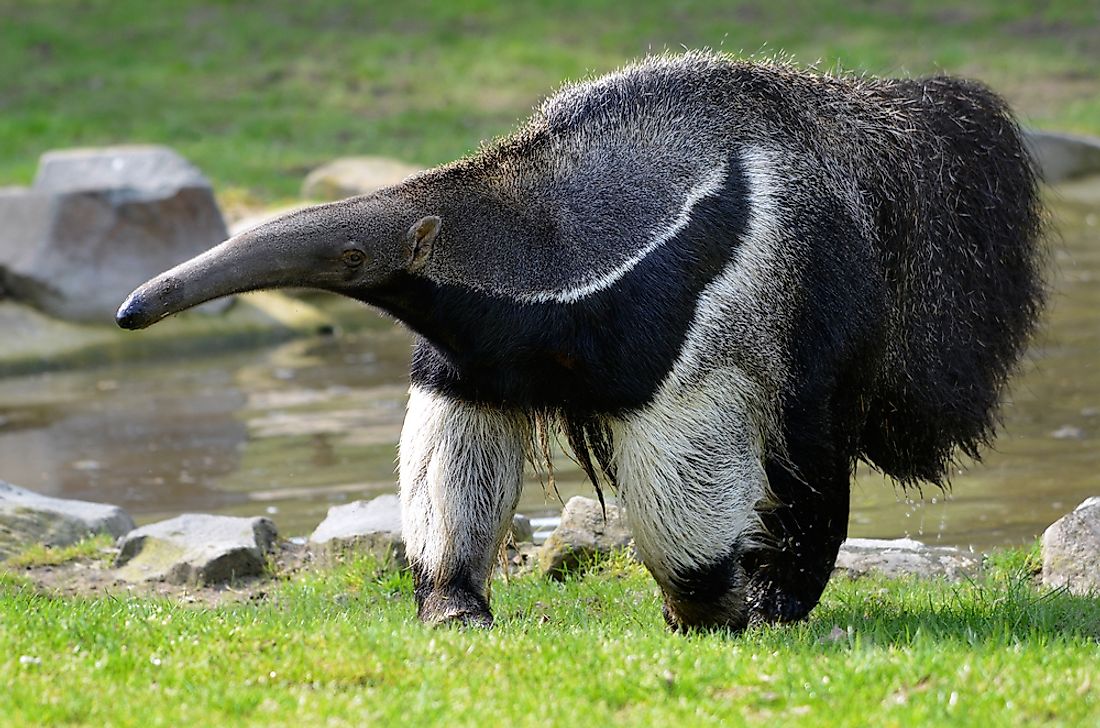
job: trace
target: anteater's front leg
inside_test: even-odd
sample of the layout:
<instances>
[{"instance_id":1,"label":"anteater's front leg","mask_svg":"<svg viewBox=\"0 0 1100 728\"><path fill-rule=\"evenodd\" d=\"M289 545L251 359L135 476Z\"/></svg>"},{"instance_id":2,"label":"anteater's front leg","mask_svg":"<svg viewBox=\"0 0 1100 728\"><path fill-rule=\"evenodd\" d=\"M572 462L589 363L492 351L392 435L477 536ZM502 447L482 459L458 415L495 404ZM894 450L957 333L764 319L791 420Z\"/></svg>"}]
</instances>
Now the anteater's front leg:
<instances>
[{"instance_id":1,"label":"anteater's front leg","mask_svg":"<svg viewBox=\"0 0 1100 728\"><path fill-rule=\"evenodd\" d=\"M429 624L453 622L483 626L492 625L486 590L496 553L511 523L521 489L525 447L528 441L528 419L520 413L465 403L413 386L400 442L400 482L403 530L408 558L414 575L419 618Z\"/></svg>"}]
</instances>

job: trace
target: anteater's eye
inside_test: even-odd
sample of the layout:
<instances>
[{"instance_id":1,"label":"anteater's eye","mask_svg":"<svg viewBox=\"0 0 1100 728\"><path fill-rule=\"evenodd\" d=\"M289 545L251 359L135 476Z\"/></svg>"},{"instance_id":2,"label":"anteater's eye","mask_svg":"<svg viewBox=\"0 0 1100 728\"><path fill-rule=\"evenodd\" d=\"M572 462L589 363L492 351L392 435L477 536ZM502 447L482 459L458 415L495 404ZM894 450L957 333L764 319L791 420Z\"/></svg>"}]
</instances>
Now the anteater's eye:
<instances>
[{"instance_id":1,"label":"anteater's eye","mask_svg":"<svg viewBox=\"0 0 1100 728\"><path fill-rule=\"evenodd\" d=\"M348 249L343 252L341 258L346 265L350 267L357 267L362 265L366 260L366 254L359 250L355 249Z\"/></svg>"}]
</instances>

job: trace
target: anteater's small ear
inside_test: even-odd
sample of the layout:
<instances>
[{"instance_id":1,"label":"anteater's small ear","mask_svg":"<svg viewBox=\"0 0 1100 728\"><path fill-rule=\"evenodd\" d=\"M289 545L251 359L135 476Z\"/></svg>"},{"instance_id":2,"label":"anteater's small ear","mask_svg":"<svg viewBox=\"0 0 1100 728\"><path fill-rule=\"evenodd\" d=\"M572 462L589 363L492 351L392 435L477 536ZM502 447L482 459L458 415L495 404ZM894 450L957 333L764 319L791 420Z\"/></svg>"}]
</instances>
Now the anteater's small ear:
<instances>
[{"instance_id":1,"label":"anteater's small ear","mask_svg":"<svg viewBox=\"0 0 1100 728\"><path fill-rule=\"evenodd\" d=\"M417 272L425 266L430 256L433 243L437 237L442 223L441 218L433 215L422 218L411 227L407 235L407 269L411 272Z\"/></svg>"}]
</instances>

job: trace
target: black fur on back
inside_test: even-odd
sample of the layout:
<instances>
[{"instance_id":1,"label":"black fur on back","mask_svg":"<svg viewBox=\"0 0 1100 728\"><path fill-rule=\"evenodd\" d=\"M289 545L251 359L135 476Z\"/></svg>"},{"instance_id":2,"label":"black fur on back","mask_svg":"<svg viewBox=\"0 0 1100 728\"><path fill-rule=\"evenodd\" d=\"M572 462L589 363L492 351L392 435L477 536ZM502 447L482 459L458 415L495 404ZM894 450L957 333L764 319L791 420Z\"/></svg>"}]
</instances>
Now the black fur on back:
<instances>
[{"instance_id":1,"label":"black fur on back","mask_svg":"<svg viewBox=\"0 0 1100 728\"><path fill-rule=\"evenodd\" d=\"M910 126L869 188L895 303L878 392L872 401L863 433L863 455L901 482L927 481L941 483L956 448L976 459L993 434L997 402L1034 329L1044 298L1039 240L1043 221L1035 171L1018 129L1002 99L976 83L940 76L930 79L884 83L882 93L911 105Z\"/></svg>"}]
</instances>

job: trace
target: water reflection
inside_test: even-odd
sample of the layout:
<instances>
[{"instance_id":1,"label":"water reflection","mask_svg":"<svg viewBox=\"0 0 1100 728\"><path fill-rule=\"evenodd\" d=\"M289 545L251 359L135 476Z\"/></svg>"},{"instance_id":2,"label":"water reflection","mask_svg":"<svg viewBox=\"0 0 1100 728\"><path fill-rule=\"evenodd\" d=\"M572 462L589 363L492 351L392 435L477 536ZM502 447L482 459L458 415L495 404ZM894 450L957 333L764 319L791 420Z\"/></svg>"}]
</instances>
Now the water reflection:
<instances>
[{"instance_id":1,"label":"water reflection","mask_svg":"<svg viewBox=\"0 0 1100 728\"><path fill-rule=\"evenodd\" d=\"M0 478L44 493L118 503L143 521L187 511L251 514L271 512L285 535L308 533L332 503L393 491L395 447L403 414L409 341L402 329L387 326L361 335L300 341L264 350L191 359L114 365L93 370L0 379ZM886 538L901 535L980 548L1030 540L1048 523L1098 489L1100 417L1100 324L1100 225L1095 207L1068 199L1057 206L1063 241L1055 257L1059 272L1048 329L1032 352L1032 362L1005 410L1005 431L983 465L968 467L955 476L953 494L947 499L937 490L905 494L873 472L861 471L855 487L851 534ZM559 507L532 476L520 506L525 513L541 516ZM590 492L571 461L560 459L558 487L562 497Z\"/></svg>"},{"instance_id":2,"label":"water reflection","mask_svg":"<svg viewBox=\"0 0 1100 728\"><path fill-rule=\"evenodd\" d=\"M47 494L122 503L162 503L164 509L195 509L219 505L223 500L216 484L219 477L235 470L248 437L247 426L233 416L246 401L228 369L206 366L116 368L88 373L56 374L0 380L0 397L6 422L0 428L0 460L4 479Z\"/></svg>"}]
</instances>

